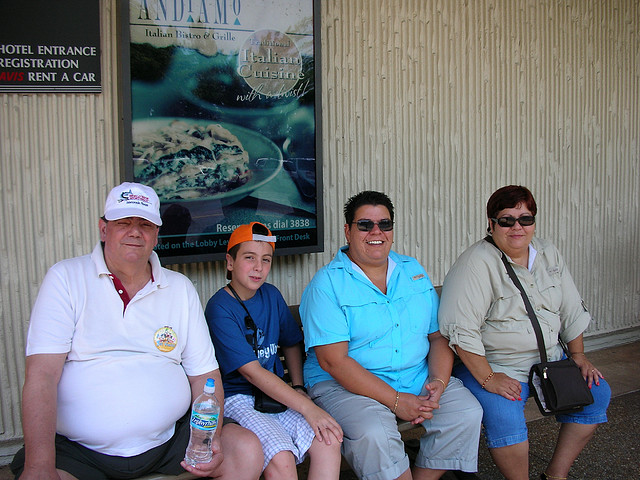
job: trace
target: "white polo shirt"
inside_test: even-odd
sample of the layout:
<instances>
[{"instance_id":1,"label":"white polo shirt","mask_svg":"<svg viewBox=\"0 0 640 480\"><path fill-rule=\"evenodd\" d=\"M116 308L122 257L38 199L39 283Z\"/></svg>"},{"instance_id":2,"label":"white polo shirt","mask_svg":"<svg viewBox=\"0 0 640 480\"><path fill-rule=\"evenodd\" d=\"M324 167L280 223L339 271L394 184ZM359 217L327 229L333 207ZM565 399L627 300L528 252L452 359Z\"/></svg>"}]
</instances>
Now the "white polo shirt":
<instances>
[{"instance_id":1,"label":"white polo shirt","mask_svg":"<svg viewBox=\"0 0 640 480\"><path fill-rule=\"evenodd\" d=\"M68 353L58 388L57 432L93 450L109 455L134 456L164 443L173 435L175 422L187 411L191 403L191 391L187 376L197 376L218 368L199 297L192 284L184 275L161 267L155 251L150 257L153 279L134 296L124 311L122 301L115 288L104 260L102 247L98 243L92 254L61 261L49 270L40 289L31 317L28 334L26 354Z\"/></svg>"}]
</instances>

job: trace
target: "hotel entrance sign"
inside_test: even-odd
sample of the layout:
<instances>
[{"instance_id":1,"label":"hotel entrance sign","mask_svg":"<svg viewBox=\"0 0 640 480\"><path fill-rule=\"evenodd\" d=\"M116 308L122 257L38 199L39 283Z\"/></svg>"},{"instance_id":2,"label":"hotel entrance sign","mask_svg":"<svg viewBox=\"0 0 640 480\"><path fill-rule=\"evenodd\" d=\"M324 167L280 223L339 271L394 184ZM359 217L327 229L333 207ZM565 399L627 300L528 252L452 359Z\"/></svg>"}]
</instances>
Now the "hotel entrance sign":
<instances>
[{"instance_id":1,"label":"hotel entrance sign","mask_svg":"<svg viewBox=\"0 0 640 480\"><path fill-rule=\"evenodd\" d=\"M100 21L99 2L95 0L23 0L0 2L0 93L101 93L100 58Z\"/></svg>"}]
</instances>

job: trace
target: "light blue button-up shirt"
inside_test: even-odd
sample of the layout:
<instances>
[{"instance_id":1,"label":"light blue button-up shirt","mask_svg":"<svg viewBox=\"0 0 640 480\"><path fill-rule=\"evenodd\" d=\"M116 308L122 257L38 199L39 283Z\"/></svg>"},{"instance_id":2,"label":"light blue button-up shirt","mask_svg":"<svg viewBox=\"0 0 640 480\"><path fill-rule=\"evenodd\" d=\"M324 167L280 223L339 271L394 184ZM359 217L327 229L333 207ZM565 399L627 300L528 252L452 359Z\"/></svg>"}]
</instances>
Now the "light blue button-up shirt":
<instances>
[{"instance_id":1,"label":"light blue button-up shirt","mask_svg":"<svg viewBox=\"0 0 640 480\"><path fill-rule=\"evenodd\" d=\"M305 344L308 355L304 368L305 381L309 386L333 378L319 366L313 347L341 342L348 342L348 354L362 366L399 391L419 394L428 376L427 356L429 351L428 335L438 330L437 316L439 301L438 296L425 270L415 259L391 251L389 257L390 267L396 264L387 279L387 293L383 294L351 261L346 254L347 247L343 247L331 262L318 271L303 293L300 309L304 330Z\"/></svg>"}]
</instances>

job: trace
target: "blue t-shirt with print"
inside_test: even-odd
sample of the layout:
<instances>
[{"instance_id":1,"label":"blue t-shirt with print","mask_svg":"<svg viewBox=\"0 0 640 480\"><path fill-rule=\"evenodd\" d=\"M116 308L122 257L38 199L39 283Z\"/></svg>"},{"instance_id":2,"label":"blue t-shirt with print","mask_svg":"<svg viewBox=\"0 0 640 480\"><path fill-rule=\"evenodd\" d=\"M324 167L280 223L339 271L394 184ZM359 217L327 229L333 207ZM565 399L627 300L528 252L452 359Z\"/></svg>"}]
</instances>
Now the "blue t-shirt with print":
<instances>
[{"instance_id":1,"label":"blue t-shirt with print","mask_svg":"<svg viewBox=\"0 0 640 480\"><path fill-rule=\"evenodd\" d=\"M258 329L257 347L258 357L249 341L253 342L253 331L245 326L246 312L237 299L222 288L211 297L206 306L205 314L221 372L226 398L238 394L252 394L252 386L237 370L242 366L258 359L262 367L282 377L284 370L277 351L278 345L287 346L295 345L303 340L302 334L279 290L271 284L264 283L252 298L244 302Z\"/></svg>"}]
</instances>

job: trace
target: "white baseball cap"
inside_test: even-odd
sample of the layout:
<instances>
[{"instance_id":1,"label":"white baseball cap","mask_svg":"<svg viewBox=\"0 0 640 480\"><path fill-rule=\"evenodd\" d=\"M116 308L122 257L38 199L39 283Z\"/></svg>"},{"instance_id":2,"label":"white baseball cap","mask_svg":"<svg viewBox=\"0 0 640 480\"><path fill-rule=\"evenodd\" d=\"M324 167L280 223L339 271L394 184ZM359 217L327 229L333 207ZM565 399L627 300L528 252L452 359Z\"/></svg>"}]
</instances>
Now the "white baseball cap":
<instances>
[{"instance_id":1,"label":"white baseball cap","mask_svg":"<svg viewBox=\"0 0 640 480\"><path fill-rule=\"evenodd\" d=\"M130 217L141 217L159 226L163 225L160 215L160 201L155 191L151 187L137 183L125 182L111 190L106 200L104 211L104 218L110 221Z\"/></svg>"}]
</instances>

